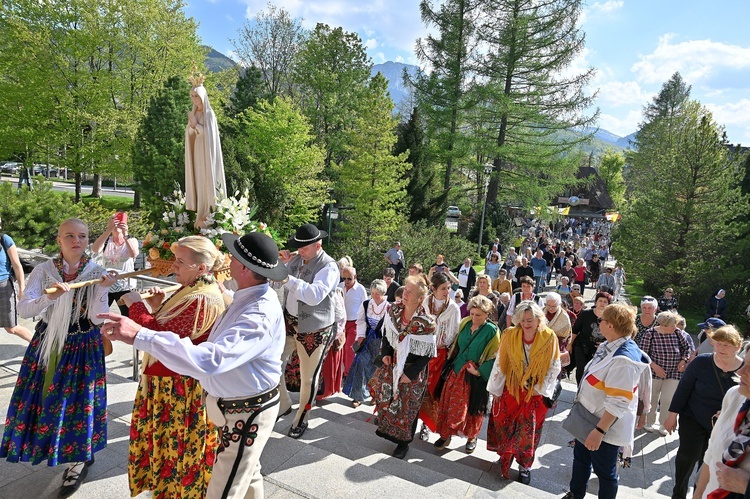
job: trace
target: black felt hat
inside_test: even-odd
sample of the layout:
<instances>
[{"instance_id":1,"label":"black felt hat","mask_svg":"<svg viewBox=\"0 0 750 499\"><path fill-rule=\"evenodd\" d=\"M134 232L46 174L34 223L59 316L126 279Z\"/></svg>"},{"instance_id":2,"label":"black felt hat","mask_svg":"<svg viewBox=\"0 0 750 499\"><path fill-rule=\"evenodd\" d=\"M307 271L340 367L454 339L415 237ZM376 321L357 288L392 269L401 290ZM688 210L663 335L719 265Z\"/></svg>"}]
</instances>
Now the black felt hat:
<instances>
[{"instance_id":1,"label":"black felt hat","mask_svg":"<svg viewBox=\"0 0 750 499\"><path fill-rule=\"evenodd\" d=\"M285 247L294 249L306 246L320 240L324 239L328 235L326 231L319 230L314 224L305 224L298 228L294 236L288 240Z\"/></svg>"},{"instance_id":2,"label":"black felt hat","mask_svg":"<svg viewBox=\"0 0 750 499\"><path fill-rule=\"evenodd\" d=\"M231 233L223 233L222 239L229 252L247 268L271 280L281 281L287 278L288 274L287 267L279 261L279 250L275 241L270 237L260 232L253 232L240 237Z\"/></svg>"}]
</instances>

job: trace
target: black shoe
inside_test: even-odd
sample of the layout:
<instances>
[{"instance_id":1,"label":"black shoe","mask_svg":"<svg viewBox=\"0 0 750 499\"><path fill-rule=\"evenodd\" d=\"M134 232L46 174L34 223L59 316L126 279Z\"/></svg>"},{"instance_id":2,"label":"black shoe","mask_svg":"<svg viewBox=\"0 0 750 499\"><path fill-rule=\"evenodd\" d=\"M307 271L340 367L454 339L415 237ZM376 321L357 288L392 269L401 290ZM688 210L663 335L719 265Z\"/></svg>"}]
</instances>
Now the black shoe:
<instances>
[{"instance_id":1,"label":"black shoe","mask_svg":"<svg viewBox=\"0 0 750 499\"><path fill-rule=\"evenodd\" d=\"M73 471L77 463L64 471L63 476L63 484L58 495L59 498L68 498L76 492L88 474L88 469L94 462L94 457L89 461L83 463L82 468L78 471Z\"/></svg>"},{"instance_id":2,"label":"black shoe","mask_svg":"<svg viewBox=\"0 0 750 499\"><path fill-rule=\"evenodd\" d=\"M292 409L291 405L287 410L282 413L279 413L279 414L276 421L277 421L281 418L290 414L291 414L292 410Z\"/></svg>"},{"instance_id":3,"label":"black shoe","mask_svg":"<svg viewBox=\"0 0 750 499\"><path fill-rule=\"evenodd\" d=\"M305 432L308 426L308 423L301 423L297 426L292 426L289 431L287 435L294 439L299 439Z\"/></svg>"},{"instance_id":4,"label":"black shoe","mask_svg":"<svg viewBox=\"0 0 750 499\"><path fill-rule=\"evenodd\" d=\"M569 491L561 498L564 499L575 499L575 497L573 493Z\"/></svg>"},{"instance_id":5,"label":"black shoe","mask_svg":"<svg viewBox=\"0 0 750 499\"><path fill-rule=\"evenodd\" d=\"M392 455L395 458L400 459L404 459L409 449L409 445L407 444L399 444L394 451Z\"/></svg>"},{"instance_id":6,"label":"black shoe","mask_svg":"<svg viewBox=\"0 0 750 499\"><path fill-rule=\"evenodd\" d=\"M440 450L444 449L449 445L451 441L451 436L446 439L440 438L434 443L434 447Z\"/></svg>"},{"instance_id":7,"label":"black shoe","mask_svg":"<svg viewBox=\"0 0 750 499\"><path fill-rule=\"evenodd\" d=\"M526 469L521 469L519 472L518 481L523 484L525 485L529 485L530 483L530 470Z\"/></svg>"},{"instance_id":8,"label":"black shoe","mask_svg":"<svg viewBox=\"0 0 750 499\"><path fill-rule=\"evenodd\" d=\"M478 440L475 439L467 441L465 448L465 453L470 454L474 452L476 448L477 444L477 441Z\"/></svg>"}]
</instances>

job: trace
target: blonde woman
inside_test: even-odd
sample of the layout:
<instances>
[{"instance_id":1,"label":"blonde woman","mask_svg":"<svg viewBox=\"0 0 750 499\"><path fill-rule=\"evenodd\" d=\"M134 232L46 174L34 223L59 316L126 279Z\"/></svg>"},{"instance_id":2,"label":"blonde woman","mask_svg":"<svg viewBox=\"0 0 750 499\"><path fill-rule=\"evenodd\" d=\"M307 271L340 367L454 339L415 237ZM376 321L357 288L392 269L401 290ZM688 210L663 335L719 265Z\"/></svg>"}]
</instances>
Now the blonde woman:
<instances>
[{"instance_id":1,"label":"blonde woman","mask_svg":"<svg viewBox=\"0 0 750 499\"><path fill-rule=\"evenodd\" d=\"M515 309L512 319L514 326L505 330L501 337L498 354L488 381L487 390L495 396L487 432L487 449L499 453L501 476L506 479L510 479L510 468L514 458L519 466L518 481L525 484L530 483L530 472L548 408L543 401L543 397L552 397L561 368L558 342L555 333L549 328L543 311L534 301L522 301Z\"/></svg>"},{"instance_id":2,"label":"blonde woman","mask_svg":"<svg viewBox=\"0 0 750 499\"><path fill-rule=\"evenodd\" d=\"M128 471L131 496L135 497L144 491L151 490L153 498L205 498L218 443L216 429L207 419L204 405L202 401L203 389L197 380L176 373L149 355L144 355L143 372L134 404L131 423ZM129 308L130 318L144 327L157 331L172 331L198 345L207 339L213 324L225 309L221 291L213 275L223 264L223 256L211 241L201 236L189 236L178 240L172 269L181 288L168 299L161 288L152 288L153 296L143 301L135 290L124 296L123 300Z\"/></svg>"}]
</instances>

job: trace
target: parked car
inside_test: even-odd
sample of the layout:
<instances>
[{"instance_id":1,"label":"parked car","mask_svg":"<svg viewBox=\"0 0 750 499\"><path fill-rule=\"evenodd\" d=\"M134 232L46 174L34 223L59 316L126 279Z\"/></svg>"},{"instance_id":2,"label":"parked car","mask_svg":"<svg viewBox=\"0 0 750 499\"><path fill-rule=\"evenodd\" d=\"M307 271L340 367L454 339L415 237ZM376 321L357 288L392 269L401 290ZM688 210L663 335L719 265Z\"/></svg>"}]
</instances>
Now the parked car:
<instances>
[{"instance_id":1,"label":"parked car","mask_svg":"<svg viewBox=\"0 0 750 499\"><path fill-rule=\"evenodd\" d=\"M457 218L461 216L461 212L459 208L456 206L448 206L447 211L447 217L452 218Z\"/></svg>"},{"instance_id":2,"label":"parked car","mask_svg":"<svg viewBox=\"0 0 750 499\"><path fill-rule=\"evenodd\" d=\"M16 174L18 173L19 169L21 166L21 164L16 162L7 162L1 167L0 168L3 173Z\"/></svg>"}]
</instances>

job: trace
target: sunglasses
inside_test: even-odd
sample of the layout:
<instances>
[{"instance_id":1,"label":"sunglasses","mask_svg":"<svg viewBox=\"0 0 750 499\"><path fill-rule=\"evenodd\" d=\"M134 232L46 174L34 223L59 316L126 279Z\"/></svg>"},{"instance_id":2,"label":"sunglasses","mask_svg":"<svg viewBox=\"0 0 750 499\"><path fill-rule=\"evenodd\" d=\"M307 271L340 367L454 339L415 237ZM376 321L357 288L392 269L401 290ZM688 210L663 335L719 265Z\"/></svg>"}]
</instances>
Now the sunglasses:
<instances>
[{"instance_id":1,"label":"sunglasses","mask_svg":"<svg viewBox=\"0 0 750 499\"><path fill-rule=\"evenodd\" d=\"M352 281L355 279L352 277L344 277L343 279L346 281Z\"/></svg>"}]
</instances>

